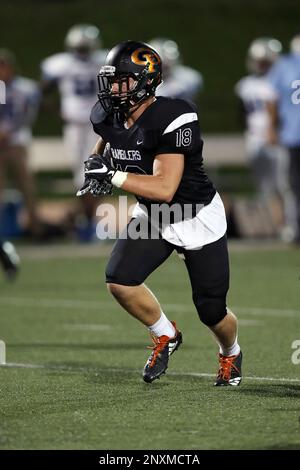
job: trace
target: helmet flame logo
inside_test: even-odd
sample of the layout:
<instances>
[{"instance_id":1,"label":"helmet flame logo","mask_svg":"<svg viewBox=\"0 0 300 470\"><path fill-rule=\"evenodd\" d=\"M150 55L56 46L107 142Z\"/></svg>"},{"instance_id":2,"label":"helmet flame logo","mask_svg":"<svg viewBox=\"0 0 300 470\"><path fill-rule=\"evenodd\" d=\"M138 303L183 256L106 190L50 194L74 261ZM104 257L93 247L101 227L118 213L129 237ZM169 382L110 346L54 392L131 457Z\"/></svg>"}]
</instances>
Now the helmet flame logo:
<instances>
[{"instance_id":1,"label":"helmet flame logo","mask_svg":"<svg viewBox=\"0 0 300 470\"><path fill-rule=\"evenodd\" d=\"M153 73L157 71L157 65L159 65L161 61L159 55L149 49L142 48L138 48L132 53L131 58L132 62L138 65L142 65L150 67L149 68L149 73Z\"/></svg>"}]
</instances>

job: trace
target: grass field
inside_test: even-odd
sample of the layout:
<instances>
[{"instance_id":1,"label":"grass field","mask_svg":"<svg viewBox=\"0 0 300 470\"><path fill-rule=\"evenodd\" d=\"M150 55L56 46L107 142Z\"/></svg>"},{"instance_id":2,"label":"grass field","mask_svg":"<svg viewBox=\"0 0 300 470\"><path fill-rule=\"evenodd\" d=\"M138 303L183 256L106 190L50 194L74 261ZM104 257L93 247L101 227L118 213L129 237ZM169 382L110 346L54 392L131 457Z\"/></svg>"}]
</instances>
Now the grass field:
<instances>
[{"instance_id":1,"label":"grass field","mask_svg":"<svg viewBox=\"0 0 300 470\"><path fill-rule=\"evenodd\" d=\"M97 255L97 248L93 248L94 256L76 256L77 249L73 247L74 257L69 249L50 250L49 256L23 249L22 275L15 284L9 285L0 278L0 336L7 344L7 366L0 367L0 449L300 449L300 365L294 365L291 360L293 340L300 339L300 252L292 249L278 248L241 248L233 246L231 256L232 285L228 302L240 319L240 340L244 354L244 379L240 387L222 389L211 386L217 366L215 345L211 336L200 323L192 303L188 281L183 263L174 255L147 282L159 297L168 316L177 321L184 335L184 345L171 359L168 374L149 386L142 382L141 371L149 353L145 346L150 344L146 330L119 308L106 291L103 275L106 257Z\"/></svg>"}]
</instances>

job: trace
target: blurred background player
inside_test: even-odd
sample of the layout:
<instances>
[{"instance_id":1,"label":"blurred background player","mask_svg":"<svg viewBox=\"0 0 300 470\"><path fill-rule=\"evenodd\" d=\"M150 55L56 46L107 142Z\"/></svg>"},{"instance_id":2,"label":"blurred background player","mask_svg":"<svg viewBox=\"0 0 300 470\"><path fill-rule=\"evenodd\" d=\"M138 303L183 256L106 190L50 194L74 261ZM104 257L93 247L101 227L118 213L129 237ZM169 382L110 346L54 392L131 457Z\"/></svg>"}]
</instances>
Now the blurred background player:
<instances>
[{"instance_id":1,"label":"blurred background player","mask_svg":"<svg viewBox=\"0 0 300 470\"><path fill-rule=\"evenodd\" d=\"M288 149L289 157L289 167L290 183L296 202L296 233L294 239L296 243L300 244L300 102L299 97L300 63L300 32L292 38L290 45L290 54L285 55L271 68L268 78L276 92L276 99L270 104L269 109L271 125L270 126L269 140L271 144L279 142Z\"/></svg>"},{"instance_id":2,"label":"blurred background player","mask_svg":"<svg viewBox=\"0 0 300 470\"><path fill-rule=\"evenodd\" d=\"M250 74L239 81L235 87L235 91L240 100L243 122L246 128L245 137L247 155L260 201L272 212L272 206L274 202L279 200L283 214L283 222L281 230L282 237L292 237L295 223L295 213L292 195L289 187L288 174L288 158L284 149L276 143L269 140L270 118L268 110L269 104L276 100L276 92L266 77L268 72L272 66L279 58L282 46L278 40L273 38L258 38L251 43L247 55L247 67Z\"/></svg>"},{"instance_id":3,"label":"blurred background player","mask_svg":"<svg viewBox=\"0 0 300 470\"><path fill-rule=\"evenodd\" d=\"M177 43L171 39L165 38L154 38L149 41L149 45L158 52L162 60L163 68L163 83L157 88L157 96L161 96L185 99L195 101L203 85L203 77L198 71L181 63L181 55Z\"/></svg>"},{"instance_id":4,"label":"blurred background player","mask_svg":"<svg viewBox=\"0 0 300 470\"><path fill-rule=\"evenodd\" d=\"M68 32L65 39L65 52L55 54L45 59L41 64L42 74L42 88L44 92L51 90L55 84L58 88L61 100L61 116L64 122L63 135L66 148L73 161L74 184L77 189L81 187L83 182L83 164L90 152L90 148L94 146L96 138L90 123L90 112L97 98L97 76L100 66L104 63L106 56L106 51L100 49L101 45L100 32L96 26L88 24L79 24L73 26ZM85 219L80 221L81 230L81 237L87 240L95 235L93 220L95 213L95 200L90 195L86 195L82 200Z\"/></svg>"},{"instance_id":5,"label":"blurred background player","mask_svg":"<svg viewBox=\"0 0 300 470\"><path fill-rule=\"evenodd\" d=\"M0 240L0 263L8 280L14 280L17 274L19 269L18 264L19 266L19 257L16 252L14 246L9 242L4 242Z\"/></svg>"},{"instance_id":6,"label":"blurred background player","mask_svg":"<svg viewBox=\"0 0 300 470\"><path fill-rule=\"evenodd\" d=\"M12 169L19 188L22 192L28 215L28 230L31 234L35 235L40 232L40 223L38 219L34 194L34 189L33 178L28 165L28 155L27 150L31 140L32 135L31 128L36 117L39 105L40 97L38 85L32 80L17 75L16 70L16 59L11 51L4 49L0 49L0 80L5 83L5 103L0 105L0 200L2 200L5 181L6 171L9 166Z\"/></svg>"}]
</instances>

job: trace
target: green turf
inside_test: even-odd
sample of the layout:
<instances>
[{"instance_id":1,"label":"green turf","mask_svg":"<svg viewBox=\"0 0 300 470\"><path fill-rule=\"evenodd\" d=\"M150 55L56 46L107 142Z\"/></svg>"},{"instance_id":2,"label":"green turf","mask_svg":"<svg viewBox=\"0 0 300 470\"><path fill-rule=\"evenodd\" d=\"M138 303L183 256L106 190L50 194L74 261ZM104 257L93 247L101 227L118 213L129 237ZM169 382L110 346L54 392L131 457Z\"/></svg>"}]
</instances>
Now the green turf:
<instances>
[{"instance_id":1,"label":"green turf","mask_svg":"<svg viewBox=\"0 0 300 470\"><path fill-rule=\"evenodd\" d=\"M103 280L105 257L79 258L23 259L22 273L17 283L10 286L0 279L0 337L7 343L7 361L11 363L40 365L40 368L0 367L0 449L291 449L300 448L300 365L292 365L291 358L293 341L300 338L300 302L299 298L300 252L295 250L254 250L233 252L231 256L232 284L229 300L241 320L240 341L244 351L244 372L247 377L239 388L219 389L212 387L213 377L187 375L191 373L215 374L216 370L216 348L211 336L199 322L191 301L190 288L182 261L174 256L149 279L149 283L161 301L167 314L177 322L184 335L184 345L170 360L169 374L151 385L143 384L140 373L149 352L144 348L149 342L146 330L118 307L107 293ZM252 376L276 378L299 379L294 381L279 381L253 380Z\"/></svg>"}]
</instances>

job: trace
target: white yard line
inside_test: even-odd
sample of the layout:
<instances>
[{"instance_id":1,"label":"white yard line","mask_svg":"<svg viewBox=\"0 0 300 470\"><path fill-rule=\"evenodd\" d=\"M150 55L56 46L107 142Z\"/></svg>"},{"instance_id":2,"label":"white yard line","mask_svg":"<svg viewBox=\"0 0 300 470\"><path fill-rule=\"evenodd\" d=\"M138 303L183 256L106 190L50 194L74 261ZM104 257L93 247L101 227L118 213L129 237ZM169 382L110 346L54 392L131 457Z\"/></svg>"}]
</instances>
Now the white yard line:
<instances>
[{"instance_id":1,"label":"white yard line","mask_svg":"<svg viewBox=\"0 0 300 470\"><path fill-rule=\"evenodd\" d=\"M254 326L262 326L266 323L259 320L245 319L239 318L238 321L239 327L242 326L244 327L245 326L249 327Z\"/></svg>"},{"instance_id":2,"label":"white yard line","mask_svg":"<svg viewBox=\"0 0 300 470\"><path fill-rule=\"evenodd\" d=\"M36 307L49 308L82 309L98 310L102 307L114 308L118 305L108 298L107 300L97 300L55 299L48 298L38 299L27 297L0 297L0 305L11 305L17 307ZM300 310L292 309L269 308L261 307L247 307L229 306L237 315L241 314L250 315L282 317L300 318ZM196 310L192 307L182 303L166 303L162 302L164 309L177 312L194 311Z\"/></svg>"},{"instance_id":3,"label":"white yard line","mask_svg":"<svg viewBox=\"0 0 300 470\"><path fill-rule=\"evenodd\" d=\"M232 310L239 316L239 314L265 316L283 317L287 317L300 318L300 310L292 309L267 308L263 307L245 307L233 306L229 305L228 307ZM190 311L190 308L187 309L185 304L175 303L177 304L169 303L162 303L163 307L170 310L177 311Z\"/></svg>"},{"instance_id":4,"label":"white yard line","mask_svg":"<svg viewBox=\"0 0 300 470\"><path fill-rule=\"evenodd\" d=\"M111 329L112 327L111 325L105 324L65 324L61 326L65 329L72 330L95 331L106 331Z\"/></svg>"},{"instance_id":5,"label":"white yard line","mask_svg":"<svg viewBox=\"0 0 300 470\"><path fill-rule=\"evenodd\" d=\"M5 364L1 364L0 368L16 368L33 369L56 370L67 372L85 372L83 373L92 372L99 373L103 372L122 373L126 372L135 373L139 373L142 371L135 369L117 369L113 368L103 369L95 367L94 368L78 366L79 367L59 365L47 365L26 363L7 363ZM268 377L248 376L244 376L243 379L251 381L271 382L294 383L300 383L300 378ZM167 375L183 377L187 376L203 378L211 378L215 377L215 374L208 373L192 372L173 372L169 371Z\"/></svg>"},{"instance_id":6,"label":"white yard line","mask_svg":"<svg viewBox=\"0 0 300 470\"><path fill-rule=\"evenodd\" d=\"M296 378L292 379L293 378L288 378L278 377L280 378L272 377L266 377L248 376L244 376L243 379L251 380L255 381L286 382L296 383L300 383L300 379ZM203 373L192 372L182 373L172 372L168 372L169 375L182 376L204 377L209 377L207 378L215 377L215 374Z\"/></svg>"},{"instance_id":7,"label":"white yard line","mask_svg":"<svg viewBox=\"0 0 300 470\"><path fill-rule=\"evenodd\" d=\"M232 307L230 306L228 307L235 311L238 316L240 312L241 313L244 313L248 315L258 315L267 316L292 317L296 317L300 318L300 310L292 309L267 308L263 307L240 307L234 306Z\"/></svg>"},{"instance_id":8,"label":"white yard line","mask_svg":"<svg viewBox=\"0 0 300 470\"><path fill-rule=\"evenodd\" d=\"M79 309L91 309L98 310L102 307L110 307L115 306L113 302L109 300L105 301L80 300L68 299L49 299L45 298L41 299L27 298L0 297L0 304L7 305L11 305L17 307L31 307L54 308Z\"/></svg>"}]
</instances>

